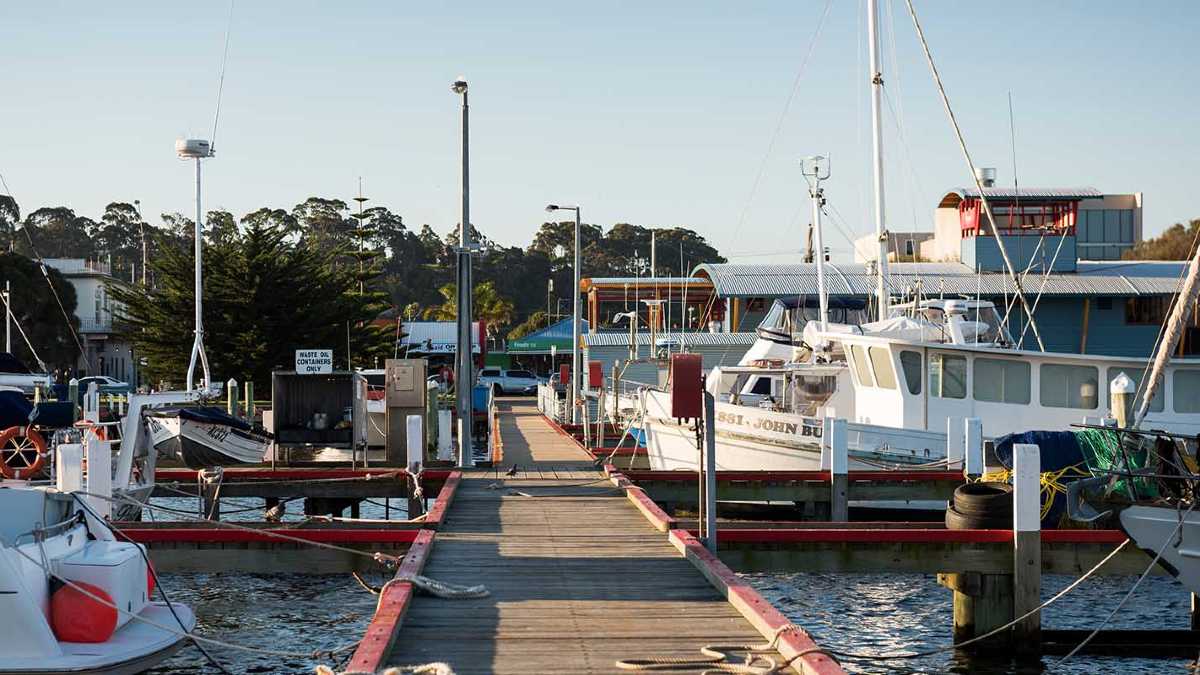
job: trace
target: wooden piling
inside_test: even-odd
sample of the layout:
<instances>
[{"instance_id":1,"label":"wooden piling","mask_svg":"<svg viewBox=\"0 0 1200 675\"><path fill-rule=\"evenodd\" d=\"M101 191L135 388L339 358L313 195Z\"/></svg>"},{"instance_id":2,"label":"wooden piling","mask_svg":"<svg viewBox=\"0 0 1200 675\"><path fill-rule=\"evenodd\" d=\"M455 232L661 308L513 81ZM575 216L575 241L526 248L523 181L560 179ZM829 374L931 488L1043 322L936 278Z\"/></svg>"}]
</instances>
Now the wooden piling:
<instances>
[{"instance_id":1,"label":"wooden piling","mask_svg":"<svg viewBox=\"0 0 1200 675\"><path fill-rule=\"evenodd\" d=\"M1040 455L1039 446L1031 444L1014 444L1013 494L1014 536L1013 617L1019 617L1033 610L1040 604L1041 584L1041 549L1040 526L1041 518ZM1041 626L1040 613L1035 613L1017 623L1013 628L1013 647L1018 656L1040 657Z\"/></svg>"},{"instance_id":2,"label":"wooden piling","mask_svg":"<svg viewBox=\"0 0 1200 675\"><path fill-rule=\"evenodd\" d=\"M982 435L982 420L978 418L965 418L964 423L965 458L964 467L964 474L968 477L976 477L984 474L983 440Z\"/></svg>"},{"instance_id":3,"label":"wooden piling","mask_svg":"<svg viewBox=\"0 0 1200 675\"><path fill-rule=\"evenodd\" d=\"M830 510L830 521L844 522L849 520L848 513L848 458L847 421L843 419L834 419L829 430L830 467L831 485Z\"/></svg>"}]
</instances>

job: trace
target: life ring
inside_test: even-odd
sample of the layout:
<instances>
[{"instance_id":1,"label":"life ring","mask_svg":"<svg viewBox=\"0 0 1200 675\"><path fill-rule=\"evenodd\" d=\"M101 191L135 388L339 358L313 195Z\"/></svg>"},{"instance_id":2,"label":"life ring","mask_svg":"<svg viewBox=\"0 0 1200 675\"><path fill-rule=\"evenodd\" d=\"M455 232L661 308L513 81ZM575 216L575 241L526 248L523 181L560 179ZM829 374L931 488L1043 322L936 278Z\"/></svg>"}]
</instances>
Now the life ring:
<instances>
[{"instance_id":1,"label":"life ring","mask_svg":"<svg viewBox=\"0 0 1200 675\"><path fill-rule=\"evenodd\" d=\"M9 479L27 479L38 473L44 466L47 454L47 445L40 433L30 426L23 427L10 427L0 432L0 475Z\"/></svg>"}]
</instances>

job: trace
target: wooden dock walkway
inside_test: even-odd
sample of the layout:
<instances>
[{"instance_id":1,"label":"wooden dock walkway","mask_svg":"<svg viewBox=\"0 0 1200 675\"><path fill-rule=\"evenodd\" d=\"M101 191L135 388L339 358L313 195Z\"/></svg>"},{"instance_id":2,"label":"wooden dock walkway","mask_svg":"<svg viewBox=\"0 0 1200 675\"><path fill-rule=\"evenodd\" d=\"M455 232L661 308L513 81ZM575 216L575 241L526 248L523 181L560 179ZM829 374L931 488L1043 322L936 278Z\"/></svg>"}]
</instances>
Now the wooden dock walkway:
<instances>
[{"instance_id":1,"label":"wooden dock walkway","mask_svg":"<svg viewBox=\"0 0 1200 675\"><path fill-rule=\"evenodd\" d=\"M482 599L443 599L423 595L413 598L402 613L402 628L387 655L387 662L401 667L443 661L459 673L612 673L618 659L661 657L698 658L705 644L761 644L768 641L628 500L593 464L592 457L540 415L532 401L504 401L499 415L504 465L494 470L465 473L422 573L436 580L461 584L485 584L492 594ZM841 672L828 658L814 654L803 659L818 665L802 672ZM515 464L520 468L514 477L505 476L505 470Z\"/></svg>"}]
</instances>

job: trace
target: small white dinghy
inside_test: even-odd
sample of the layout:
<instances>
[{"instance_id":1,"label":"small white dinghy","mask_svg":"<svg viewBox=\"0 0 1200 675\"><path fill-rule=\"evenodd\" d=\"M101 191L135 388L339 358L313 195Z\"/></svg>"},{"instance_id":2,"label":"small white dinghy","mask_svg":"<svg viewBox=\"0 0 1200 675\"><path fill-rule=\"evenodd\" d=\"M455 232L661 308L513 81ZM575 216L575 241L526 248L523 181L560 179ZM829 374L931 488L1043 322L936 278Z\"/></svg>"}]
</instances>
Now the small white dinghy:
<instances>
[{"instance_id":1,"label":"small white dinghy","mask_svg":"<svg viewBox=\"0 0 1200 675\"><path fill-rule=\"evenodd\" d=\"M0 674L44 674L48 673L113 674L137 673L153 667L180 648L195 625L195 618L188 606L150 601L154 581L141 545L115 540L109 528L82 509L73 495L45 487L32 487L21 481L0 482L0 611L4 627L0 632Z\"/></svg>"},{"instance_id":2,"label":"small white dinghy","mask_svg":"<svg viewBox=\"0 0 1200 675\"><path fill-rule=\"evenodd\" d=\"M152 445L158 452L176 458L190 468L197 469L238 464L263 462L269 440L265 436L255 433L251 425L217 407L207 406L184 406L149 409L144 412Z\"/></svg>"}]
</instances>

